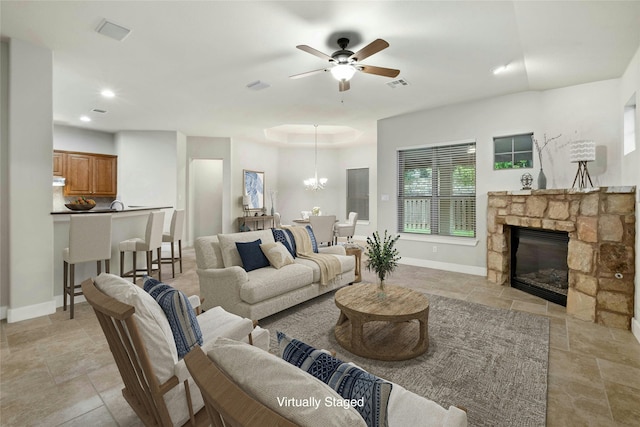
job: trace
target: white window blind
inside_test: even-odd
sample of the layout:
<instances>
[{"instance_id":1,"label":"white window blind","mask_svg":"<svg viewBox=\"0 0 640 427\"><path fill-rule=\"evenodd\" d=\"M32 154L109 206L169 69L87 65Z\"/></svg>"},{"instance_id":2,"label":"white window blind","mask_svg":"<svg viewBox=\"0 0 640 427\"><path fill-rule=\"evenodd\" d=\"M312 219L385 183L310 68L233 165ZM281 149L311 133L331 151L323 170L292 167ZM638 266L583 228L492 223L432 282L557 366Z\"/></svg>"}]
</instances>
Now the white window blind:
<instances>
[{"instance_id":1,"label":"white window blind","mask_svg":"<svg viewBox=\"0 0 640 427\"><path fill-rule=\"evenodd\" d=\"M436 235L476 237L476 143L467 143L402 150L398 150L398 232L413 233Z\"/></svg>"},{"instance_id":2,"label":"white window blind","mask_svg":"<svg viewBox=\"0 0 640 427\"><path fill-rule=\"evenodd\" d=\"M346 214L348 218L349 212L358 212L358 220L369 220L369 168L359 168L357 169L347 169L347 210Z\"/></svg>"}]
</instances>

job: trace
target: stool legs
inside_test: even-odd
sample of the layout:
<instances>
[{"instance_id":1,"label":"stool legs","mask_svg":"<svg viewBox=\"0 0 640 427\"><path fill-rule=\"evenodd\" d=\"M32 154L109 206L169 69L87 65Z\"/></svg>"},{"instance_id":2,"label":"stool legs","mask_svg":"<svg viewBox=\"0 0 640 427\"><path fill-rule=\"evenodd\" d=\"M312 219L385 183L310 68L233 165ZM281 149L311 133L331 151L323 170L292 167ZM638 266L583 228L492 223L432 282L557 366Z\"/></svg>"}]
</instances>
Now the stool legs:
<instances>
[{"instance_id":1,"label":"stool legs","mask_svg":"<svg viewBox=\"0 0 640 427\"><path fill-rule=\"evenodd\" d=\"M63 260L63 311L66 311L69 305L70 319L74 319L74 312L75 296L83 295L81 291L77 293L75 289L80 287L80 285L75 285L75 264L70 264ZM97 275L100 275L102 271L102 260L97 260ZM106 273L110 273L110 260L104 260ZM67 295L69 298L69 304L67 304Z\"/></svg>"},{"instance_id":2,"label":"stool legs","mask_svg":"<svg viewBox=\"0 0 640 427\"><path fill-rule=\"evenodd\" d=\"M184 272L183 271L182 262L182 249L181 240L178 240L179 257L180 273Z\"/></svg>"},{"instance_id":3,"label":"stool legs","mask_svg":"<svg viewBox=\"0 0 640 427\"><path fill-rule=\"evenodd\" d=\"M132 250L133 266L131 271L127 273L124 273L124 253L122 250L120 253L120 277L132 277L134 283L136 283L137 277L137 252ZM152 265L153 267L153 251L145 251L146 271L148 276L152 276L153 272ZM161 281L161 263L158 263L158 280ZM158 257L162 256L161 255L161 248L158 248ZM107 263L107 273L109 267Z\"/></svg>"}]
</instances>

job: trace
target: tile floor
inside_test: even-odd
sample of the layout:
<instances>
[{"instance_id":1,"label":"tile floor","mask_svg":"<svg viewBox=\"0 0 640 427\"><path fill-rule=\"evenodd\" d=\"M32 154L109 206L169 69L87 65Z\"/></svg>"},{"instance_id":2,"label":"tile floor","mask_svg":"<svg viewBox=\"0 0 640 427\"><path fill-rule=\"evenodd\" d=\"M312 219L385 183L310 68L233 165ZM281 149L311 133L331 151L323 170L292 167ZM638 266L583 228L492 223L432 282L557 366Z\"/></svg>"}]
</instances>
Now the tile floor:
<instances>
[{"instance_id":1,"label":"tile floor","mask_svg":"<svg viewBox=\"0 0 640 427\"><path fill-rule=\"evenodd\" d=\"M134 426L142 424L121 396L122 382L96 318L87 303L76 304L76 317L72 320L60 309L53 315L10 324L3 320L0 325L0 426L42 425L47 426ZM507 309L525 311L548 317L551 322L548 389L547 426L640 426L640 345L629 331L617 330L567 317L564 308L514 289L491 284L481 277L401 265L389 279L389 283L399 283L431 293ZM193 249L186 249L185 254L184 273L171 280L165 266L164 280L190 294L199 293ZM364 281L375 281L375 276L364 270Z\"/></svg>"}]
</instances>

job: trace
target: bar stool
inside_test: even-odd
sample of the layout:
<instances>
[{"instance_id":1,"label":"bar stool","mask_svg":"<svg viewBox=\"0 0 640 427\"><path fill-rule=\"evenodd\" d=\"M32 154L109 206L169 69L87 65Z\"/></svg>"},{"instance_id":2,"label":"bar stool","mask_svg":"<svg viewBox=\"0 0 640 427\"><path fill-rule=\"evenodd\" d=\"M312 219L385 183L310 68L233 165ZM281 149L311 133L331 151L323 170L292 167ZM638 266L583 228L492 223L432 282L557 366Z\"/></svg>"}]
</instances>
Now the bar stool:
<instances>
[{"instance_id":1,"label":"bar stool","mask_svg":"<svg viewBox=\"0 0 640 427\"><path fill-rule=\"evenodd\" d=\"M171 264L172 268L172 277L175 278L175 262L179 260L180 269L180 273L183 273L182 260L182 249L181 242L183 235L185 211L183 210L174 210L172 217L170 229L169 233L164 233L162 237L162 242L171 242L171 257L169 258L165 257L160 259L163 264ZM178 243L179 256L176 259L174 251L174 242Z\"/></svg>"},{"instance_id":2,"label":"bar stool","mask_svg":"<svg viewBox=\"0 0 640 427\"><path fill-rule=\"evenodd\" d=\"M75 296L83 295L81 291L75 291L81 286L75 284L75 264L86 262L97 261L97 275L103 271L101 261L104 260L106 273L110 273L111 243L111 235L112 219L111 214L75 214L70 216L69 246L63 250L63 310L67 311L67 297L69 295L70 319L74 319L74 300Z\"/></svg>"},{"instance_id":3,"label":"bar stool","mask_svg":"<svg viewBox=\"0 0 640 427\"><path fill-rule=\"evenodd\" d=\"M158 261L161 257L162 233L165 213L161 211L149 213L146 229L145 238L134 238L119 242L120 260L120 273L121 277L132 277L135 284L137 276L137 251L144 251L146 254L146 268L147 275L152 276L153 251L157 249ZM133 252L133 267L131 271L123 274L124 266L124 256L125 252ZM158 280L161 280L161 263L158 263Z\"/></svg>"}]
</instances>

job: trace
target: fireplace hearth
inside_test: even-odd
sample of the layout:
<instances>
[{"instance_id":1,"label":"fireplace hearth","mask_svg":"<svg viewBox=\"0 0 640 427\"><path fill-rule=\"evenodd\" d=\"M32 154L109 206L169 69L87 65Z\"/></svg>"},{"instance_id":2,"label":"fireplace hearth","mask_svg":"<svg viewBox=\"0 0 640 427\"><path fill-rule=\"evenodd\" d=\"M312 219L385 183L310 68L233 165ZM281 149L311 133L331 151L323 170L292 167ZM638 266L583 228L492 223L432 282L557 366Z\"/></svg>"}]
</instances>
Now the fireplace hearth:
<instances>
[{"instance_id":1,"label":"fireplace hearth","mask_svg":"<svg viewBox=\"0 0 640 427\"><path fill-rule=\"evenodd\" d=\"M566 311L568 315L584 320L629 330L634 311L635 249L636 234L635 187L605 187L582 190L568 190L564 189L488 192L487 223L487 280L506 286L526 287L540 293L563 295L566 286ZM523 255L526 261L521 260L519 252L529 246L528 237L517 241L516 260L512 259L513 235L523 229L565 233L568 238L566 254L557 254L552 257L565 260L563 264L535 265L550 258L544 255L551 249L538 249L538 260L533 262L535 267L520 271L536 254Z\"/></svg>"},{"instance_id":2,"label":"fireplace hearth","mask_svg":"<svg viewBox=\"0 0 640 427\"><path fill-rule=\"evenodd\" d=\"M511 286L560 305L566 306L569 283L567 259L569 237L567 232L563 232L517 227L512 227L511 232Z\"/></svg>"}]
</instances>

